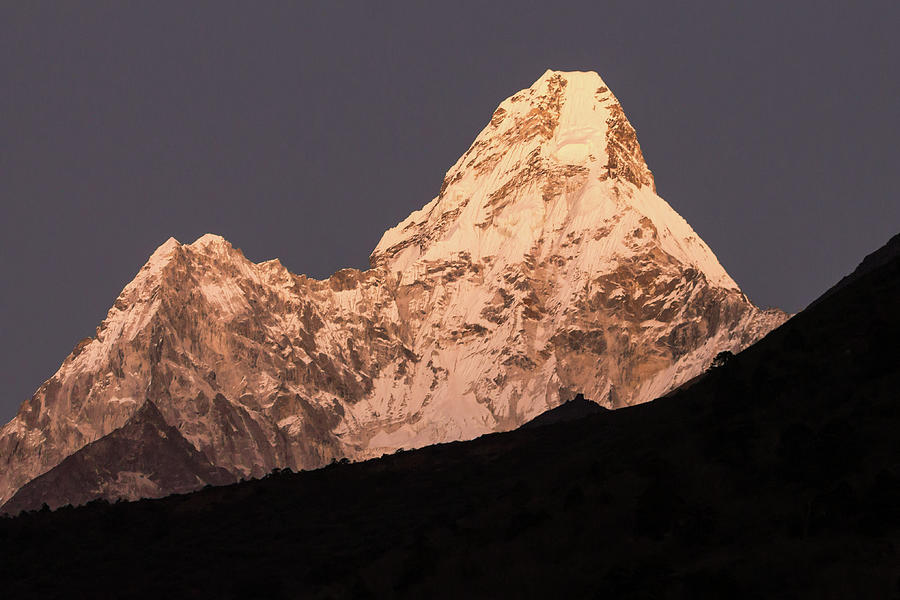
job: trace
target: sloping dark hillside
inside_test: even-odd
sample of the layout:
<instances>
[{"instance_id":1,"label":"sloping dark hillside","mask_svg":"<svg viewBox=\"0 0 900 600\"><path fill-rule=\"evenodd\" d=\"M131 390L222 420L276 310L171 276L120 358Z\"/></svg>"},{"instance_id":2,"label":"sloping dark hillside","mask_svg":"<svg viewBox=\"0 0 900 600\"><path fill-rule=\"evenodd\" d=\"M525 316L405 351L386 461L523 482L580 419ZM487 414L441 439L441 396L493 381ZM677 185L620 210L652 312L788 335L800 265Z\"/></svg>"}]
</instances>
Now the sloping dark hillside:
<instances>
[{"instance_id":1,"label":"sloping dark hillside","mask_svg":"<svg viewBox=\"0 0 900 600\"><path fill-rule=\"evenodd\" d=\"M585 399L582 394L577 394L574 398L554 408L548 410L522 425L522 429L532 428L569 421L604 412L608 410L595 402Z\"/></svg>"},{"instance_id":2,"label":"sloping dark hillside","mask_svg":"<svg viewBox=\"0 0 900 600\"><path fill-rule=\"evenodd\" d=\"M900 598L900 371L896 349L900 334L900 258L867 271L687 389L652 403L568 421L299 474L276 474L264 479L158 500L32 513L0 521L0 575L7 597L183 597L258 598L395 596L399 597L834 598Z\"/></svg>"},{"instance_id":3,"label":"sloping dark hillside","mask_svg":"<svg viewBox=\"0 0 900 600\"><path fill-rule=\"evenodd\" d=\"M852 283L867 273L900 257L900 233L890 239L887 243L874 252L866 256L865 258L852 273L844 277L810 305L812 306L823 300L844 287Z\"/></svg>"}]
</instances>

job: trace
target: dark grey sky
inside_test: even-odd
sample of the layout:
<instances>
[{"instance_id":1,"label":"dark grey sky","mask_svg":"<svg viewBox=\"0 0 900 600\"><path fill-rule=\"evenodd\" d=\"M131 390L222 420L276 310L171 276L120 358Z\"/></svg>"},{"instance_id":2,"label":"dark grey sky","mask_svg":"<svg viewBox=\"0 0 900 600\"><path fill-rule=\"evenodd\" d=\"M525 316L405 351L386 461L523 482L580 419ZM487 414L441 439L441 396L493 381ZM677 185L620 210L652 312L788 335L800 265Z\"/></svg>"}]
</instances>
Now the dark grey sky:
<instances>
[{"instance_id":1,"label":"dark grey sky","mask_svg":"<svg viewBox=\"0 0 900 600\"><path fill-rule=\"evenodd\" d=\"M363 267L382 232L434 197L445 172L466 149L501 100L532 83L546 68L597 70L625 106L663 197L698 231L750 298L796 312L900 229L900 203L896 191L900 55L896 37L900 2L746 2L741 9L714 2L545 2L425 3L168 3L4 3L0 11L0 241L2 422L53 372L79 339L92 333L117 295L157 245L172 235L186 243L208 231L222 234L254 261L278 257L293 271L320 277L346 266Z\"/></svg>"}]
</instances>

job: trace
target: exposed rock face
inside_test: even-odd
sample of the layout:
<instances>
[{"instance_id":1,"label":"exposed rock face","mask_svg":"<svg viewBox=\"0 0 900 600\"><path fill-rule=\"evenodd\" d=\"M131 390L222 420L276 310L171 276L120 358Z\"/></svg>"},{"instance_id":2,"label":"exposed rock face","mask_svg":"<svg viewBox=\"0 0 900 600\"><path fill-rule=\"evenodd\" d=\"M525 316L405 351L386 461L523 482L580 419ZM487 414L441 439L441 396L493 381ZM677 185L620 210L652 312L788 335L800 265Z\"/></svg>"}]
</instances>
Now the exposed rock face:
<instances>
[{"instance_id":1,"label":"exposed rock face","mask_svg":"<svg viewBox=\"0 0 900 600\"><path fill-rule=\"evenodd\" d=\"M0 511L16 514L23 510L33 510L45 503L52 509L68 504L79 505L99 497L113 502L121 498L130 500L192 491L207 484L220 485L234 482L235 478L225 469L213 465L182 436L177 429L168 425L154 404L148 401L124 426L82 448L49 471L26 484L2 507Z\"/></svg>"},{"instance_id":2,"label":"exposed rock face","mask_svg":"<svg viewBox=\"0 0 900 600\"><path fill-rule=\"evenodd\" d=\"M753 306L688 224L658 196L635 135L618 102L595 73L547 72L532 86L504 101L469 149L449 171L436 198L383 235L365 272L345 268L322 282L289 273L277 260L253 264L221 237L206 235L188 246L171 239L161 246L118 298L94 338L84 340L0 433L0 500L90 442L123 425L149 397L167 420L213 463L238 476L259 476L275 467L311 468L343 456L361 458L394 450L514 428L581 392L611 408L652 400L703 370L720 350L739 351L785 320L781 311L762 311Z\"/></svg>"}]
</instances>

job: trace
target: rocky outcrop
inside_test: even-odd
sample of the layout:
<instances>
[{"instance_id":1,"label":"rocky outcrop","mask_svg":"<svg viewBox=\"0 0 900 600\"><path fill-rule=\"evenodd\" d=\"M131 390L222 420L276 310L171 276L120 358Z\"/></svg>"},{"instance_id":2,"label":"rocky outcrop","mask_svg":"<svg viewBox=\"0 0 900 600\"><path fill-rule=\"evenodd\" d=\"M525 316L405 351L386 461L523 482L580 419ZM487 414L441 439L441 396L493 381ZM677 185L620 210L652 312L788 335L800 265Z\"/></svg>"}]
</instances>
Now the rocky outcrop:
<instances>
[{"instance_id":1,"label":"rocky outcrop","mask_svg":"<svg viewBox=\"0 0 900 600\"><path fill-rule=\"evenodd\" d=\"M651 400L701 372L721 350L739 351L787 318L781 311L761 311L750 302L687 223L658 196L635 135L618 102L595 73L546 72L534 85L504 101L469 149L448 172L436 198L383 235L365 272L345 268L322 282L288 272L277 260L254 264L222 238L207 234L190 245L167 240L123 291L92 339L84 340L0 433L0 501L89 443L124 425L148 398L196 450L236 477L259 476L276 467L313 468L341 457L359 458L516 427L581 392L610 408Z\"/></svg>"}]
</instances>

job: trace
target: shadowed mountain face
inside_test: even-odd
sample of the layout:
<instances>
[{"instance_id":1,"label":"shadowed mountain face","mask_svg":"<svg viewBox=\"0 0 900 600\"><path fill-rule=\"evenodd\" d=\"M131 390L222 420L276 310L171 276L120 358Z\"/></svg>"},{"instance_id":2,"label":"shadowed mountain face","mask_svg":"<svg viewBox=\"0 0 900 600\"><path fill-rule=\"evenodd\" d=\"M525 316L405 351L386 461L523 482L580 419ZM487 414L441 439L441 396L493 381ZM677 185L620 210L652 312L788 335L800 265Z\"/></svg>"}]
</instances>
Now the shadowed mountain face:
<instances>
[{"instance_id":1,"label":"shadowed mountain face","mask_svg":"<svg viewBox=\"0 0 900 600\"><path fill-rule=\"evenodd\" d=\"M900 258L894 257L868 269L734 358L667 397L653 402L565 421L298 474L281 473L265 479L152 501L34 513L0 521L0 574L11 597L64 597L110 589L110 596L161 597L189 595L225 598L378 597L894 598L900 589L900 367L895 357L900 328ZM54 578L47 580L47 565L53 565Z\"/></svg>"},{"instance_id":2,"label":"shadowed mountain face","mask_svg":"<svg viewBox=\"0 0 900 600\"><path fill-rule=\"evenodd\" d=\"M290 273L276 260L254 264L223 238L208 234L190 244L167 240L122 291L94 336L80 342L59 369L0 431L0 503L75 452L125 424L147 399L209 461L239 477L260 477L275 468L315 468L340 457L362 459L388 452L515 428L580 392L611 409L652 400L703 371L717 352L742 350L785 320L785 313L754 307L692 228L658 194L634 132L619 102L596 73L548 71L531 86L503 101L463 156L449 169L436 198L385 233L372 254L370 270L343 269L322 282Z\"/></svg>"},{"instance_id":3,"label":"shadowed mountain face","mask_svg":"<svg viewBox=\"0 0 900 600\"><path fill-rule=\"evenodd\" d=\"M68 504L80 505L96 498L108 500L150 498L195 490L208 484L221 485L234 482L235 478L224 469L214 466L183 437L176 428L168 425L153 403L148 400L141 409L122 427L81 449L48 472L23 486L0 510L13 514L47 505L52 509Z\"/></svg>"}]
</instances>

